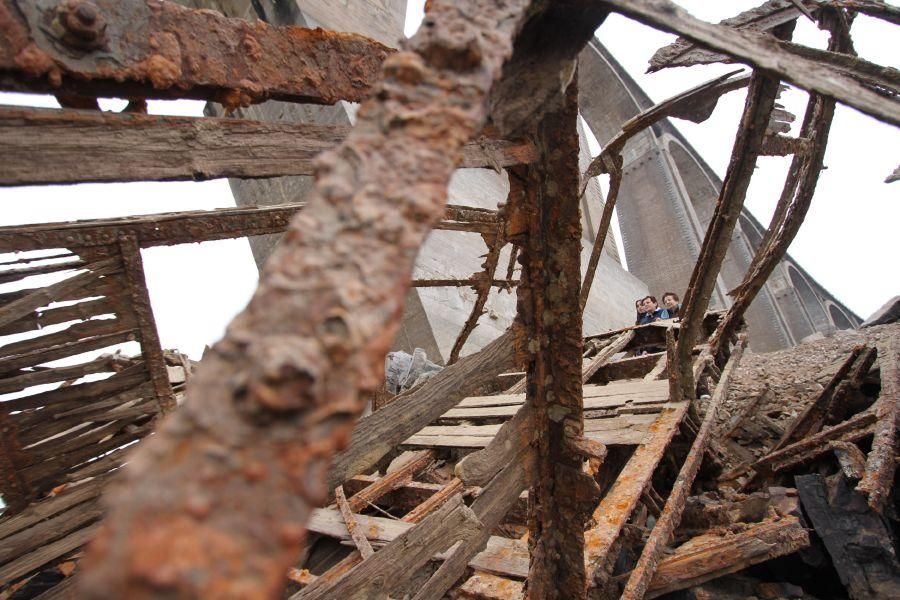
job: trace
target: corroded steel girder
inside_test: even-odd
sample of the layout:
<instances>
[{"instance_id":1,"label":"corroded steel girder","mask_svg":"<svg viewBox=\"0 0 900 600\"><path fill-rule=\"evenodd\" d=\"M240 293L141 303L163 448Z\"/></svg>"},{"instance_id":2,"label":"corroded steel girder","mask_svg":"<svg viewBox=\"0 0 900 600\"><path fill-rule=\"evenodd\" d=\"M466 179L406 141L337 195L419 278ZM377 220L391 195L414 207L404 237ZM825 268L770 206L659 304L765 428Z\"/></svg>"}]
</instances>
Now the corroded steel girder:
<instances>
[{"instance_id":1,"label":"corroded steel girder","mask_svg":"<svg viewBox=\"0 0 900 600\"><path fill-rule=\"evenodd\" d=\"M205 211L190 211L145 215L130 217L69 222L0 227L0 252L9 252L55 248L82 248L116 244L122 235L134 236L141 248L281 233L287 230L292 217L304 207L305 203L257 207L252 206ZM435 229L482 232L497 229L498 211L459 206L448 205L442 220L435 225Z\"/></svg>"},{"instance_id":2,"label":"corroded steel girder","mask_svg":"<svg viewBox=\"0 0 900 600\"><path fill-rule=\"evenodd\" d=\"M142 98L194 98L220 102L229 108L274 99L331 105L338 100L359 101L368 96L391 49L360 35L294 27L272 27L263 22L228 19L213 11L191 10L160 0L0 0L0 88L24 91L75 93L91 97L108 95Z\"/></svg>"},{"instance_id":3,"label":"corroded steel girder","mask_svg":"<svg viewBox=\"0 0 900 600\"><path fill-rule=\"evenodd\" d=\"M186 402L134 453L108 498L109 514L84 560L83 591L87 598L214 597L278 598L289 568L303 547L310 510L328 497L326 479L333 454L347 444L356 419L383 378L383 361L398 328L417 251L432 227L443 217L449 179L461 160L463 145L485 124L487 94L512 50L513 40L525 15L532 7L529 1L436 0L409 48L384 60L382 82L359 110L356 127L338 148L321 156L315 189L261 273L259 287L245 310L229 326L223 340L210 349L188 385Z\"/></svg>"}]
</instances>

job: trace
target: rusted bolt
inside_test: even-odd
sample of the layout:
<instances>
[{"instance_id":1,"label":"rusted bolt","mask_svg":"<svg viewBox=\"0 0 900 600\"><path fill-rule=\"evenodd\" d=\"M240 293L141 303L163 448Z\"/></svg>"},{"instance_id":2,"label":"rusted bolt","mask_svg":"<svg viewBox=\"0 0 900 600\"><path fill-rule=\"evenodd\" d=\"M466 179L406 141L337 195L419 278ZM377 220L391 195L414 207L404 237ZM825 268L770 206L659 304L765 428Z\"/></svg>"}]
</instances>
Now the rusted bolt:
<instances>
[{"instance_id":1,"label":"rusted bolt","mask_svg":"<svg viewBox=\"0 0 900 600\"><path fill-rule=\"evenodd\" d=\"M88 0L64 0L57 6L54 27L63 43L71 47L87 51L102 47L106 41L106 31L107 25L98 7Z\"/></svg>"}]
</instances>

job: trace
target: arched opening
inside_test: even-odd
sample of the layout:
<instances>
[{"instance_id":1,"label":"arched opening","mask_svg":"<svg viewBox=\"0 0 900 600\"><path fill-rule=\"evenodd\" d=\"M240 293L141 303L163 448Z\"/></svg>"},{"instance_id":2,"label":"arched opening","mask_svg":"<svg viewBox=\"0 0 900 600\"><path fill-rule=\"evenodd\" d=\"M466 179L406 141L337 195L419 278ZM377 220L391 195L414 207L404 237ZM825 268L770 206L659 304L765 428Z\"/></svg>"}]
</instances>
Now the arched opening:
<instances>
[{"instance_id":1,"label":"arched opening","mask_svg":"<svg viewBox=\"0 0 900 600\"><path fill-rule=\"evenodd\" d=\"M831 323L826 314L823 306L819 298L805 278L793 265L789 265L788 270L791 283L797 293L803 308L808 316L815 331L828 331L831 327Z\"/></svg>"},{"instance_id":2,"label":"arched opening","mask_svg":"<svg viewBox=\"0 0 900 600\"><path fill-rule=\"evenodd\" d=\"M829 302L828 306L828 310L835 327L840 330L849 329L853 329L855 328L850 318L837 306Z\"/></svg>"}]
</instances>

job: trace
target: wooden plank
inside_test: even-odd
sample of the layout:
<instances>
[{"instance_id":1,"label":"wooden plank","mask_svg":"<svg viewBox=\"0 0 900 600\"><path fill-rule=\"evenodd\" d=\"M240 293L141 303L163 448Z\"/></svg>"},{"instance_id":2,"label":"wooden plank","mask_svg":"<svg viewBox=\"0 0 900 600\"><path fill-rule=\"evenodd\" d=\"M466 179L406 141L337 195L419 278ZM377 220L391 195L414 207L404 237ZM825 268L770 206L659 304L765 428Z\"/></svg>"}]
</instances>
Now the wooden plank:
<instances>
[{"instance_id":1,"label":"wooden plank","mask_svg":"<svg viewBox=\"0 0 900 600\"><path fill-rule=\"evenodd\" d=\"M95 523L79 530L63 538L48 544L12 562L0 567L0 585L6 585L40 568L50 562L82 546L92 538L99 528L99 523Z\"/></svg>"},{"instance_id":2,"label":"wooden plank","mask_svg":"<svg viewBox=\"0 0 900 600\"><path fill-rule=\"evenodd\" d=\"M99 495L106 480L99 478L77 486L70 487L53 497L34 502L25 510L13 516L5 516L0 521L0 541L45 520L52 517L78 504L95 498Z\"/></svg>"},{"instance_id":3,"label":"wooden plank","mask_svg":"<svg viewBox=\"0 0 900 600\"><path fill-rule=\"evenodd\" d=\"M0 359L0 374L12 374L19 371L36 367L51 362L110 347L119 344L137 340L138 331L134 328L114 320L109 328L112 332L95 336L80 340L33 350L27 353Z\"/></svg>"},{"instance_id":4,"label":"wooden plank","mask_svg":"<svg viewBox=\"0 0 900 600\"><path fill-rule=\"evenodd\" d=\"M244 178L314 175L314 159L319 153L335 148L346 136L351 127L339 125L325 125L208 117L197 118L87 111L0 107L0 150L5 158L0 168L0 185L19 185L158 180L204 180L227 177ZM503 167L531 162L535 157L534 145L529 142L514 143L483 137L464 146L462 168Z\"/></svg>"},{"instance_id":5,"label":"wooden plank","mask_svg":"<svg viewBox=\"0 0 900 600\"><path fill-rule=\"evenodd\" d=\"M672 553L661 561L645 597L650 599L682 589L689 588L722 576L742 570L752 565L795 552L810 545L808 533L796 517L785 517L751 525L736 533L717 532L699 536L683 544Z\"/></svg>"},{"instance_id":6,"label":"wooden plank","mask_svg":"<svg viewBox=\"0 0 900 600\"><path fill-rule=\"evenodd\" d=\"M292 218L307 205L302 202L288 204L265 206L249 206L209 210L162 213L126 217L10 226L0 227L0 251L16 251L68 247L90 247L116 245L121 236L135 236L142 248L285 232ZM447 204L443 218L434 229L476 231L497 229L498 211ZM0 296L13 299L23 296L22 291Z\"/></svg>"},{"instance_id":7,"label":"wooden plank","mask_svg":"<svg viewBox=\"0 0 900 600\"><path fill-rule=\"evenodd\" d=\"M853 489L853 485L839 473L826 479L817 474L796 476L795 480L802 505L818 536L823 541L836 571L850 598L861 600L900 597L900 567L892 539L892 533L885 520L868 506L867 498Z\"/></svg>"},{"instance_id":8,"label":"wooden plank","mask_svg":"<svg viewBox=\"0 0 900 600\"><path fill-rule=\"evenodd\" d=\"M613 486L605 495L593 513L592 524L585 533L585 562L589 575L589 586L595 589L602 588L609 575L613 558L610 553L614 544L644 491L650 483L651 478L687 411L687 402L676 408L668 409L661 413L651 428L651 432L629 459Z\"/></svg>"},{"instance_id":9,"label":"wooden plank","mask_svg":"<svg viewBox=\"0 0 900 600\"><path fill-rule=\"evenodd\" d=\"M83 288L103 276L114 273L120 269L119 259L117 257L96 262L85 267L86 271L82 272L62 281L40 288L25 296L0 307L0 326L9 324L27 315L37 309L53 302L62 300L66 294Z\"/></svg>"},{"instance_id":10,"label":"wooden plank","mask_svg":"<svg viewBox=\"0 0 900 600\"><path fill-rule=\"evenodd\" d=\"M457 495L417 525L413 525L396 539L378 552L355 567L336 583L330 592L333 598L380 598L407 581L437 553L447 548L456 542L475 535L483 526L469 507L463 505L461 497Z\"/></svg>"},{"instance_id":11,"label":"wooden plank","mask_svg":"<svg viewBox=\"0 0 900 600\"><path fill-rule=\"evenodd\" d=\"M116 312L114 304L109 298L98 298L62 307L39 310L4 326L0 327L0 332L2 336L42 329L48 326L76 320L87 320L104 315L112 314ZM3 244L4 237L0 234L0 244Z\"/></svg>"},{"instance_id":12,"label":"wooden plank","mask_svg":"<svg viewBox=\"0 0 900 600\"><path fill-rule=\"evenodd\" d=\"M75 385L59 388L20 398L4 401L3 408L8 411L23 411L56 405L64 405L68 408L72 408L71 404L83 402L90 400L101 400L115 393L119 393L147 380L146 371L143 361L139 362L119 372L104 380L81 383ZM26 421L32 419L42 420L52 413L39 414L32 412L13 415L17 421Z\"/></svg>"},{"instance_id":13,"label":"wooden plank","mask_svg":"<svg viewBox=\"0 0 900 600\"><path fill-rule=\"evenodd\" d=\"M760 34L707 23L695 18L668 0L603 0L613 9L652 27L682 36L691 41L721 52L792 83L805 90L822 94L853 107L882 121L896 125L900 124L900 102L889 99L869 89L850 76L836 71L826 64L791 52L779 47L771 37Z\"/></svg>"},{"instance_id":14,"label":"wooden plank","mask_svg":"<svg viewBox=\"0 0 900 600\"><path fill-rule=\"evenodd\" d=\"M732 375L739 364L747 343L747 336L742 334L739 343L733 350L707 408L702 424L680 469L672 489L641 552L639 559L633 570L621 595L621 600L638 600L642 599L651 583L659 561L675 530L678 525L693 484L710 443L719 406L726 400Z\"/></svg>"},{"instance_id":15,"label":"wooden plank","mask_svg":"<svg viewBox=\"0 0 900 600\"><path fill-rule=\"evenodd\" d=\"M404 440L432 422L448 409L510 366L513 360L512 333L506 332L476 354L467 356L434 376L423 387L399 396L389 405L360 420L354 429L349 447L334 459L328 482L340 482L369 468Z\"/></svg>"}]
</instances>

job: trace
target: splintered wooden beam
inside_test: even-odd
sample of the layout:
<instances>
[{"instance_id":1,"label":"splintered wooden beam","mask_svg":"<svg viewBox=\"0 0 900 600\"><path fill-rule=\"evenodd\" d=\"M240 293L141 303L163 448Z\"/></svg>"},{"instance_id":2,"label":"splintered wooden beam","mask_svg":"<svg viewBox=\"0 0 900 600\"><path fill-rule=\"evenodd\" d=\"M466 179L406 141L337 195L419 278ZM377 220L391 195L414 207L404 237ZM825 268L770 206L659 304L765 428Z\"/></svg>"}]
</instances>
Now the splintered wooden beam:
<instances>
[{"instance_id":1,"label":"splintered wooden beam","mask_svg":"<svg viewBox=\"0 0 900 600\"><path fill-rule=\"evenodd\" d=\"M753 469L758 472L776 472L794 467L809 461L831 449L830 441L856 441L872 434L877 420L875 412L870 409L854 416L839 424L824 429L818 433L768 454L752 465Z\"/></svg>"},{"instance_id":2,"label":"splintered wooden beam","mask_svg":"<svg viewBox=\"0 0 900 600\"><path fill-rule=\"evenodd\" d=\"M900 100L889 98L871 90L852 76L836 72L826 64L786 51L770 36L745 30L737 30L726 26L710 24L695 18L669 0L602 0L604 4L623 14L655 28L682 36L689 40L729 55L739 61L764 70L772 76L784 79L810 92L816 92L833 98L875 118L896 125L900 125Z\"/></svg>"},{"instance_id":3,"label":"splintered wooden beam","mask_svg":"<svg viewBox=\"0 0 900 600\"><path fill-rule=\"evenodd\" d=\"M417 525L408 530L376 553L353 568L331 589L332 598L377 598L386 595L410 579L436 554L448 548L458 541L468 539L483 530L483 526L473 511L462 502L458 494Z\"/></svg>"},{"instance_id":4,"label":"splintered wooden beam","mask_svg":"<svg viewBox=\"0 0 900 600\"><path fill-rule=\"evenodd\" d=\"M0 150L5 158L0 167L0 185L23 185L156 180L206 180L225 177L244 178L315 175L315 156L332 149L345 139L350 130L348 126L263 121L210 117L198 118L32 108L0 107ZM528 142L513 142L481 137L464 146L462 168L495 168L532 162L535 157L534 146Z\"/></svg>"},{"instance_id":5,"label":"splintered wooden beam","mask_svg":"<svg viewBox=\"0 0 900 600\"><path fill-rule=\"evenodd\" d=\"M696 537L683 544L660 562L645 598L650 599L678 590L692 587L728 574L743 570L750 566L792 553L810 545L809 535L797 517L784 517L750 525L736 533L710 533Z\"/></svg>"},{"instance_id":6,"label":"splintered wooden beam","mask_svg":"<svg viewBox=\"0 0 900 600\"><path fill-rule=\"evenodd\" d=\"M359 512L365 508L371 503L375 503L380 497L410 482L414 476L429 467L435 461L435 453L429 450L414 453L411 457L396 470L387 474L360 491L352 495L349 500L349 507L354 512Z\"/></svg>"},{"instance_id":7,"label":"splintered wooden beam","mask_svg":"<svg viewBox=\"0 0 900 600\"><path fill-rule=\"evenodd\" d=\"M602 598L603 589L607 586L615 558L611 551L623 528L650 482L653 474L672 440L677 432L687 410L687 403L682 403L679 407L664 409L651 428L649 434L627 462L612 488L608 491L594 511L591 525L585 533L585 564L590 577L589 598Z\"/></svg>"},{"instance_id":8,"label":"splintered wooden beam","mask_svg":"<svg viewBox=\"0 0 900 600\"><path fill-rule=\"evenodd\" d=\"M872 447L867 459L865 473L857 488L861 492L867 495L869 504L875 511L881 513L890 494L896 467L897 438L896 431L900 417L900 340L900 336L894 335L886 341L878 344L878 357L881 375L881 391L875 412L877 419Z\"/></svg>"},{"instance_id":9,"label":"splintered wooden beam","mask_svg":"<svg viewBox=\"0 0 900 600\"><path fill-rule=\"evenodd\" d=\"M760 32L766 32L798 18L801 12L792 0L769 0L763 4L721 21L717 24L735 29L745 29ZM729 56L708 49L689 40L679 37L676 41L657 50L650 60L648 73L671 67L689 66L719 62L731 62Z\"/></svg>"},{"instance_id":10,"label":"splintered wooden beam","mask_svg":"<svg viewBox=\"0 0 900 600\"><path fill-rule=\"evenodd\" d=\"M359 102L369 96L380 75L382 63L393 51L376 41L354 34L296 27L273 27L260 20L254 23L241 19L229 19L211 10L189 10L174 3L155 0L93 0L89 2L23 2L1 0L0 21L4 33L0 41L0 87L16 91L66 93L92 98L102 96L137 98L192 98L218 102L232 108L273 99L330 105L340 100Z\"/></svg>"},{"instance_id":11,"label":"splintered wooden beam","mask_svg":"<svg viewBox=\"0 0 900 600\"><path fill-rule=\"evenodd\" d=\"M695 397L695 382L692 369L692 355L694 347L700 337L707 308L741 211L779 89L779 80L756 70L751 78L740 126L720 194L688 285L681 315L681 323L674 360L670 360L671 399L693 401ZM676 377L672 372L676 370L680 371Z\"/></svg>"},{"instance_id":12,"label":"splintered wooden beam","mask_svg":"<svg viewBox=\"0 0 900 600\"><path fill-rule=\"evenodd\" d=\"M643 598L652 581L660 559L675 529L678 525L693 484L712 437L712 430L716 420L718 409L727 397L731 377L739 364L747 341L746 335L742 335L738 345L734 349L723 371L707 409L702 423L689 452L682 465L672 489L646 542L636 565L620 597L624 600L639 600Z\"/></svg>"},{"instance_id":13,"label":"splintered wooden beam","mask_svg":"<svg viewBox=\"0 0 900 600\"><path fill-rule=\"evenodd\" d=\"M319 156L316 182L305 209L296 216L260 275L259 287L245 309L228 325L224 338L208 351L188 386L186 400L137 451L119 479L120 487L108 496L109 509L99 536L83 558L82 588L84 597L243 595L248 588L261 596L278 596L286 583L285 574L303 549L307 518L337 484L327 485L333 456L346 446L372 392L382 383L385 355L398 329L417 251L445 210L447 187L462 158L462 147L486 124L490 88L500 79L516 38L532 7L527 0L498 4L480 0L436 0L430 3L429 24L406 42L407 50L387 57L382 67L382 78L359 111L356 125L340 146ZM386 548L359 566L392 559ZM432 537L441 527L422 527L419 532ZM372 415L375 419L403 401L398 401ZM141 558L153 554L152 568Z\"/></svg>"},{"instance_id":14,"label":"splintered wooden beam","mask_svg":"<svg viewBox=\"0 0 900 600\"><path fill-rule=\"evenodd\" d=\"M153 214L130 217L0 227L0 252L9 252L67 247L82 248L117 244L121 235L134 236L141 248L199 242L284 232L288 229L291 219L305 207L305 202L271 206L251 206L203 211L190 211ZM442 220L435 225L435 229L463 231L495 231L499 219L496 211L448 204ZM75 309L67 306L68 310L54 309L65 315L70 315Z\"/></svg>"},{"instance_id":15,"label":"splintered wooden beam","mask_svg":"<svg viewBox=\"0 0 900 600\"><path fill-rule=\"evenodd\" d=\"M342 515L348 531L355 544L360 555L363 560L367 559L373 555L374 551L366 536L359 531L359 526L345 495L342 486L337 486L334 491L335 500Z\"/></svg>"}]
</instances>

